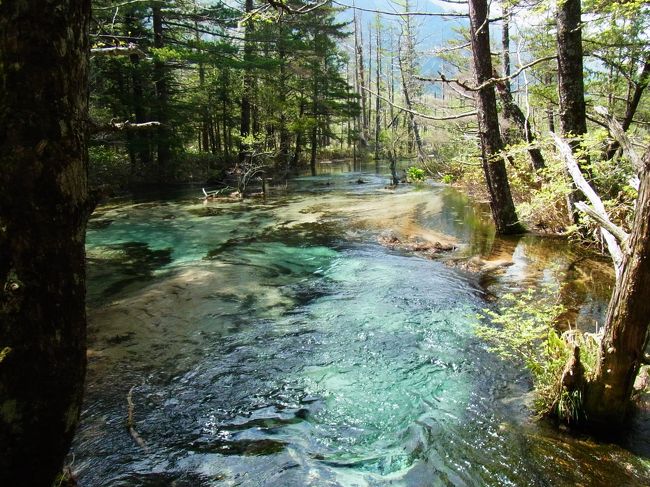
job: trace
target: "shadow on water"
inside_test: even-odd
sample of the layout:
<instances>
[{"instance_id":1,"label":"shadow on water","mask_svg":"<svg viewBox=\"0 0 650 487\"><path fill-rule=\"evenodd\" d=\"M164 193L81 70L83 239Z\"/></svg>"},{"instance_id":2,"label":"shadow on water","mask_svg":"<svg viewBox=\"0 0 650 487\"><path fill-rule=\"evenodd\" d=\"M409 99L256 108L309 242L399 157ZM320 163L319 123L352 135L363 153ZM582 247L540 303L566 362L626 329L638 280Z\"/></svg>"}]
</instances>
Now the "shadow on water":
<instances>
[{"instance_id":1,"label":"shadow on water","mask_svg":"<svg viewBox=\"0 0 650 487\"><path fill-rule=\"evenodd\" d=\"M649 418L639 414L631 431L612 443L569 434L530 417L530 381L525 372L494 358L472 332L473 315L485 306L488 297L554 280L572 312L566 320L588 329L601 320L613 280L602 262L582 257L563 241L532 236L497 238L482 209L455 191L438 185L387 190L388 172L373 162L352 172L346 164L323 164L317 176L298 177L265 201L200 203L184 194L171 200L127 202L100 209L88 231L90 303L89 312L89 367L85 407L73 449L73 468L82 485L296 485L648 485ZM377 237L388 230L406 235L456 239L458 253L434 261L380 245ZM135 427L147 449L137 444L124 425L130 396ZM482 270L482 279L459 262L472 262Z\"/></svg>"}]
</instances>

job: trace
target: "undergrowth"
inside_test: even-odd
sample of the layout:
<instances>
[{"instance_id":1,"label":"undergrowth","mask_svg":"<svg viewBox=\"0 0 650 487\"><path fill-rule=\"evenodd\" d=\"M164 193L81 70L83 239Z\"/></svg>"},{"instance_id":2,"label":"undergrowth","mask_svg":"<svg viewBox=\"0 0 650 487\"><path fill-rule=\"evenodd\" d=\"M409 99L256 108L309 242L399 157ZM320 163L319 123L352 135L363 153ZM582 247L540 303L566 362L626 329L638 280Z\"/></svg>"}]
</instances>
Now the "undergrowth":
<instances>
[{"instance_id":1,"label":"undergrowth","mask_svg":"<svg viewBox=\"0 0 650 487\"><path fill-rule=\"evenodd\" d=\"M571 329L562 333L557 330L557 319L565 310L564 306L557 301L558 292L554 286L548 285L538 290L529 289L518 294L506 294L501 298L499 306L495 309L485 309L478 316L476 327L476 334L487 342L490 351L496 354L502 359L527 368L532 377L534 397L533 408L539 416L555 416L562 421L570 423L578 419L581 408L581 397L579 391L570 393L561 387L562 373L573 352L575 346L580 347L580 356L587 377L591 374L595 366L598 347L597 337Z\"/></svg>"}]
</instances>

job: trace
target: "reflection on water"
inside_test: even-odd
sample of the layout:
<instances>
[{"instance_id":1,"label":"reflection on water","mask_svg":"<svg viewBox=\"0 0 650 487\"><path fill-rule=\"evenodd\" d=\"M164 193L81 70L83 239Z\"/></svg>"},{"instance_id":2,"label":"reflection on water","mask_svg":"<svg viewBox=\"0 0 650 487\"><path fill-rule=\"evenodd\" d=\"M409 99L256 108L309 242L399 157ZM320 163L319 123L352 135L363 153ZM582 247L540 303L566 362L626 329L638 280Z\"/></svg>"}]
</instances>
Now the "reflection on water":
<instances>
[{"instance_id":1,"label":"reflection on water","mask_svg":"<svg viewBox=\"0 0 650 487\"><path fill-rule=\"evenodd\" d=\"M90 348L87 396L71 459L81 485L297 485L645 485L649 479L647 421L638 423L638 432L623 439L640 457L620 447L569 436L532 420L527 409L529 385L526 374L491 357L471 332L471 316L504 291L556 279L573 313L565 319L588 327L601 318L612 280L605 265L581 257L561 241L528 237L497 239L482 210L471 205L461 194L439 185L386 191L387 175L374 173L374 162L367 173L351 173L349 167L328 164L317 177L301 177L264 200L201 203L194 195L169 200L122 204L100 208L88 230ZM462 255L476 257L491 278L482 280L460 267L455 256L432 261L380 246L376 237L387 231L409 238L455 240ZM126 427L127 395L132 386L135 426L146 445L146 451L133 440Z\"/></svg>"}]
</instances>

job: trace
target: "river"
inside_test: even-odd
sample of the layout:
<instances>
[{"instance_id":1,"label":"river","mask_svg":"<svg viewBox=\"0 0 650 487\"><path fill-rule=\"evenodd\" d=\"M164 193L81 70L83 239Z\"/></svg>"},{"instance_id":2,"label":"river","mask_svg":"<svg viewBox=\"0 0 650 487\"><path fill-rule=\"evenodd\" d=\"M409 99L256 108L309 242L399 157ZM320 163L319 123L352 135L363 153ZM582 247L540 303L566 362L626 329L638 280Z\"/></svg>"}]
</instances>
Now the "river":
<instances>
[{"instance_id":1,"label":"river","mask_svg":"<svg viewBox=\"0 0 650 487\"><path fill-rule=\"evenodd\" d=\"M650 485L650 420L642 416L615 441L600 442L536 421L530 412L530 381L525 371L490 354L472 330L475 314L507 292L556 280L572 324L589 330L602 320L612 282L607 263L585 257L562 240L534 236L496 239L486 210L453 189L431 184L386 189L386 168L371 164L356 173L346 164L320 164L319 176L295 178L284 188L273 188L267 199L201 202L199 188L169 194L163 199L144 197L105 204L94 213L88 231L89 370L81 423L68 461L81 486L152 486L271 485L275 486L584 485ZM387 235L406 241L443 242L458 249L432 258L383 244Z\"/></svg>"}]
</instances>

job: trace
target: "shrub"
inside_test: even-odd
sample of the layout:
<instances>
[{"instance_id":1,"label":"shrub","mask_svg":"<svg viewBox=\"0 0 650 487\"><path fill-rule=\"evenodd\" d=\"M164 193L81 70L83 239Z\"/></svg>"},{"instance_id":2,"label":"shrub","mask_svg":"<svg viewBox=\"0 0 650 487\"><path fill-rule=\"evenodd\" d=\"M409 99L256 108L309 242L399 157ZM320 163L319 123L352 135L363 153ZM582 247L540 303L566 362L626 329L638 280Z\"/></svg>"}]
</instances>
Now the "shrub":
<instances>
[{"instance_id":1,"label":"shrub","mask_svg":"<svg viewBox=\"0 0 650 487\"><path fill-rule=\"evenodd\" d=\"M425 172L424 170L414 166L412 166L407 169L407 177L410 182L423 182L425 179Z\"/></svg>"},{"instance_id":2,"label":"shrub","mask_svg":"<svg viewBox=\"0 0 650 487\"><path fill-rule=\"evenodd\" d=\"M562 373L577 344L581 349L581 359L587 376L592 372L595 366L598 347L598 341L593 335L583 334L576 330L570 330L561 334L555 328L556 320L564 312L564 307L556 301L557 289L547 286L540 291L528 290L518 294L505 294L496 310L487 309L479 316L475 331L477 335L489 344L489 350L501 358L526 367L531 374L535 396L533 406L539 416L555 416L564 422L572 422L578 419L581 398L578 393L569 393L561 387Z\"/></svg>"}]
</instances>

